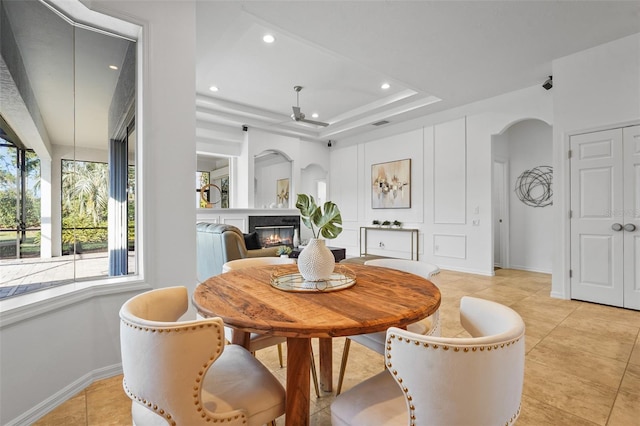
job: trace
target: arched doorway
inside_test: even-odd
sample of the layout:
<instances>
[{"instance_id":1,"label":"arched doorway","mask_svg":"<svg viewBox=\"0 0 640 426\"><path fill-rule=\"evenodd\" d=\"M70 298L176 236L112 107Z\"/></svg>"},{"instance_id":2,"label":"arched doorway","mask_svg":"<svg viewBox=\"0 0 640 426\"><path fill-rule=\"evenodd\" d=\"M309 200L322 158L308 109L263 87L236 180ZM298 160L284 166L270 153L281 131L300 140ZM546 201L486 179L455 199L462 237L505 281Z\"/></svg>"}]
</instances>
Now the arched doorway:
<instances>
[{"instance_id":1,"label":"arched doorway","mask_svg":"<svg viewBox=\"0 0 640 426\"><path fill-rule=\"evenodd\" d=\"M492 188L493 226L493 255L495 267L518 269L548 273L552 272L552 243L553 221L551 205L552 201L552 127L543 121L535 119L527 119L511 124L499 134L492 137L493 184Z\"/></svg>"}]
</instances>

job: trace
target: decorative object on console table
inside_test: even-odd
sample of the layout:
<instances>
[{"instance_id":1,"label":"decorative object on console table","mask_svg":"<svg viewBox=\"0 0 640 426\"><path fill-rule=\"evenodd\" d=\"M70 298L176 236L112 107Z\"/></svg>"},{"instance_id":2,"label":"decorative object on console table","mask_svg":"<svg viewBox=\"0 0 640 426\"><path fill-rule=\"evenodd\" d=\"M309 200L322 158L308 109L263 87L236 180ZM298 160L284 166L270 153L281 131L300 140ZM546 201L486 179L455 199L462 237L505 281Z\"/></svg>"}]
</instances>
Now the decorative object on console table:
<instances>
[{"instance_id":1,"label":"decorative object on console table","mask_svg":"<svg viewBox=\"0 0 640 426\"><path fill-rule=\"evenodd\" d=\"M411 159L406 159L386 163L372 164L371 173L372 190L371 194L372 204L372 208L376 209L385 208L411 208Z\"/></svg>"},{"instance_id":2,"label":"decorative object on console table","mask_svg":"<svg viewBox=\"0 0 640 426\"><path fill-rule=\"evenodd\" d=\"M292 252L292 250L290 247L286 246L279 246L275 253L281 257L287 257L287 259Z\"/></svg>"},{"instance_id":3,"label":"decorative object on console table","mask_svg":"<svg viewBox=\"0 0 640 426\"><path fill-rule=\"evenodd\" d=\"M313 237L298 257L298 268L304 279L308 281L320 281L328 279L333 271L335 266L335 259L332 252L327 247L324 240L319 239L320 236L331 239L336 238L342 231L342 221L340 212L336 204L330 201L325 202L322 208L318 206L312 196L305 194L298 194L297 198L296 207L300 210L302 222L312 231Z\"/></svg>"}]
</instances>

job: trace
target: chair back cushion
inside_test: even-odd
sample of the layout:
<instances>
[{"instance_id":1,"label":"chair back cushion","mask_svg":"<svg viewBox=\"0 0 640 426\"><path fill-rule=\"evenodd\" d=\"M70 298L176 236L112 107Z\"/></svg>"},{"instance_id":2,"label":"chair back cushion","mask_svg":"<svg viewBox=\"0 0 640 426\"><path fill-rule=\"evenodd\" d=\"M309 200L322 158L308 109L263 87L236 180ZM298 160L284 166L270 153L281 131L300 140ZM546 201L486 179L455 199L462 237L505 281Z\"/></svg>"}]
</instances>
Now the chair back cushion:
<instances>
[{"instance_id":1,"label":"chair back cushion","mask_svg":"<svg viewBox=\"0 0 640 426\"><path fill-rule=\"evenodd\" d=\"M243 233L235 226L223 224L205 223L199 223L196 225L197 231L197 275L199 281L203 281L212 276L222 273L222 266L227 262L233 260L247 257L247 251Z\"/></svg>"},{"instance_id":2,"label":"chair back cushion","mask_svg":"<svg viewBox=\"0 0 640 426\"><path fill-rule=\"evenodd\" d=\"M396 328L390 328L387 333L386 363L389 370L403 391L410 417L415 418L415 425L439 424L446 425L484 425L511 424L519 415L524 376L524 323L519 315L509 308L494 302L464 296L461 302L461 318L464 326L477 335L470 338L449 338L419 335ZM494 334L481 334L483 330Z\"/></svg>"},{"instance_id":3,"label":"chair back cushion","mask_svg":"<svg viewBox=\"0 0 640 426\"><path fill-rule=\"evenodd\" d=\"M271 265L294 264L296 260L291 258L274 257L270 257L255 257L240 259L233 260L226 263L223 266L222 272L228 272L232 270L258 266Z\"/></svg>"},{"instance_id":4,"label":"chair back cushion","mask_svg":"<svg viewBox=\"0 0 640 426\"><path fill-rule=\"evenodd\" d=\"M173 287L146 292L132 298L123 305L120 311L121 354L124 377L123 384L126 393L137 404L141 404L165 420L165 424L199 424L202 420L201 413L193 407L201 403L202 379L211 365L222 353L224 349L223 321L218 318L194 321L176 322L186 310L188 305L187 289L183 287ZM148 419L148 412L142 411ZM133 413L141 412L133 409Z\"/></svg>"},{"instance_id":5,"label":"chair back cushion","mask_svg":"<svg viewBox=\"0 0 640 426\"><path fill-rule=\"evenodd\" d=\"M428 263L404 259L399 259L386 258L382 259L374 259L366 261L364 264L368 266L374 266L390 268L399 270L421 276L428 279L439 272L440 270L438 266Z\"/></svg>"}]
</instances>

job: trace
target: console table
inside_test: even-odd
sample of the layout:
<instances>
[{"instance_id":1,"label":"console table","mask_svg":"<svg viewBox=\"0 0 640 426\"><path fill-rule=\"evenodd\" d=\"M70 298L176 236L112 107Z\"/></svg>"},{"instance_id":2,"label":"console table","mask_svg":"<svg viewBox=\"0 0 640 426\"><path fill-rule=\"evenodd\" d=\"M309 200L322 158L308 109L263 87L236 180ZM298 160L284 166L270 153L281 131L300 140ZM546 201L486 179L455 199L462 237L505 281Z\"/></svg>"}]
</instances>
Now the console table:
<instances>
[{"instance_id":1,"label":"console table","mask_svg":"<svg viewBox=\"0 0 640 426\"><path fill-rule=\"evenodd\" d=\"M375 227L360 227L360 256L364 256L368 255L367 250L367 232L371 230L379 231L400 232L406 232L410 233L411 239L411 260L418 260L419 249L418 242L419 233L419 229L405 228L397 228Z\"/></svg>"},{"instance_id":2,"label":"console table","mask_svg":"<svg viewBox=\"0 0 640 426\"><path fill-rule=\"evenodd\" d=\"M346 258L346 249L344 248L331 247L327 246L328 249L333 253L336 263L340 262ZM297 259L303 249L304 248L294 248L292 252L289 255L290 259L291 258Z\"/></svg>"}]
</instances>

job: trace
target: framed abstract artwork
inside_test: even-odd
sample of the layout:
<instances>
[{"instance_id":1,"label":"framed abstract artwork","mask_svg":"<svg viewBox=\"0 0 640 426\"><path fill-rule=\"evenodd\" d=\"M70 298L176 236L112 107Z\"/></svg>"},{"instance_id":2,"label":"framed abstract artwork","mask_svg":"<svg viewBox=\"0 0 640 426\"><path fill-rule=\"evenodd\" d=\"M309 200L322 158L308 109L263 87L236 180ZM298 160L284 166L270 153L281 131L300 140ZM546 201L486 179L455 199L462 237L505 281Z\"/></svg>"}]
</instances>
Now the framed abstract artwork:
<instances>
[{"instance_id":1,"label":"framed abstract artwork","mask_svg":"<svg viewBox=\"0 0 640 426\"><path fill-rule=\"evenodd\" d=\"M372 191L371 196L373 209L398 208L411 208L411 159L405 159L389 162L376 164L372 164L371 173L371 179Z\"/></svg>"},{"instance_id":2,"label":"framed abstract artwork","mask_svg":"<svg viewBox=\"0 0 640 426\"><path fill-rule=\"evenodd\" d=\"M277 204L281 204L287 206L289 202L289 179L277 179L276 200Z\"/></svg>"}]
</instances>

